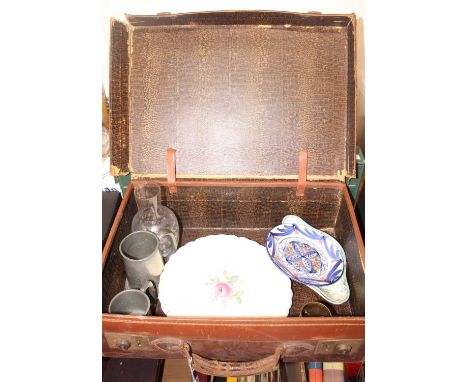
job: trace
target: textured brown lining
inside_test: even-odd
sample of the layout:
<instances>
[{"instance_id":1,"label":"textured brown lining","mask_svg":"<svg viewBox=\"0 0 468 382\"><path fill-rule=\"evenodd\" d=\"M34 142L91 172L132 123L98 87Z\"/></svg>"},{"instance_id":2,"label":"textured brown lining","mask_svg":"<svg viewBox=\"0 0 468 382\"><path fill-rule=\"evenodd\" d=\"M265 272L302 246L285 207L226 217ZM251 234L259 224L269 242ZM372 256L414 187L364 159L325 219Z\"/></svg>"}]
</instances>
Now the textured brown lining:
<instances>
[{"instance_id":1,"label":"textured brown lining","mask_svg":"<svg viewBox=\"0 0 468 382\"><path fill-rule=\"evenodd\" d=\"M129 157L128 112L128 67L129 63L128 52L128 34L126 25L114 19L111 19L110 68L110 119L111 141L110 147L111 163L111 173L114 175L124 174L128 172Z\"/></svg>"},{"instance_id":2,"label":"textured brown lining","mask_svg":"<svg viewBox=\"0 0 468 382\"><path fill-rule=\"evenodd\" d=\"M231 234L247 237L263 245L266 235L271 228L279 223L286 214L296 214L302 217L312 225L336 237L346 251L348 263L348 279L351 290L351 298L347 303L337 306L329 304L309 288L292 281L293 301L289 315L298 316L303 306L308 302L317 301L325 303L336 316L364 316L364 273L357 244L349 214L345 204L342 190L335 188L306 188L304 198L296 198L296 187L246 187L208 186L177 186L177 193L171 194L167 187L163 187L163 202L173 209L182 225L181 236L181 245L200 237L212 234ZM131 196L125 210L109 253L103 272L103 312L107 311L108 304L113 296L124 288L124 272L122 260L118 252L119 243L130 231L131 220L136 210L135 199Z\"/></svg>"},{"instance_id":3,"label":"textured brown lining","mask_svg":"<svg viewBox=\"0 0 468 382\"><path fill-rule=\"evenodd\" d=\"M130 99L128 121L123 106L129 94L121 94L116 103L124 111L113 115L121 121L112 124L123 128L127 125L130 143L112 151L112 164L126 171L129 162L133 173L166 175L165 149L173 146L177 151L178 177L280 177L297 174L297 154L302 147L309 152L308 179L344 179L344 175L355 176L355 105L354 16L337 16L293 14L278 12L214 12L198 14L141 17L129 15L130 69L129 89ZM113 44L120 60L111 67L111 81L126 81L128 67L125 63L123 32L114 27ZM120 130L113 138L126 143ZM127 91L123 82L119 91Z\"/></svg>"}]
</instances>

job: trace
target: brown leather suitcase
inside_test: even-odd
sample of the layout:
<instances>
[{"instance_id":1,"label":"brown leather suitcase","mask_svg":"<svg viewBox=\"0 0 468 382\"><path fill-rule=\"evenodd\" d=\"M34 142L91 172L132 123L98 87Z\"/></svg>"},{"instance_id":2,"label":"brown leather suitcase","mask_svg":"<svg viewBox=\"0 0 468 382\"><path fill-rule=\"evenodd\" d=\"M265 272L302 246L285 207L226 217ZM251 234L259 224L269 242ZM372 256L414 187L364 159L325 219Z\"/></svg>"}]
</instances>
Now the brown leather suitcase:
<instances>
[{"instance_id":1,"label":"brown leather suitcase","mask_svg":"<svg viewBox=\"0 0 468 382\"><path fill-rule=\"evenodd\" d=\"M364 358L365 305L364 300L364 248L350 197L344 182L346 176L355 177L356 88L355 15L330 15L261 11L240 11L147 16L127 16L127 22L111 20L110 81L111 135L111 168L114 176L132 172L132 179L113 224L102 255L102 337L103 355L109 357L160 358L192 357L195 368L207 374L224 375L246 375L274 368L280 358L286 361L358 361ZM293 301L288 318L184 318L157 316L145 317L107 314L110 298L124 288L124 268L117 246L130 231L131 220L136 211L132 188L140 179L152 179L162 185L164 203L175 212L181 223L181 245L202 236L221 233L248 237L264 245L266 234L288 214L299 215L313 226L330 234L338 240L346 252L350 300L342 305L328 305L333 317L299 317L302 307L310 301L325 301L310 289L292 280Z\"/></svg>"}]
</instances>

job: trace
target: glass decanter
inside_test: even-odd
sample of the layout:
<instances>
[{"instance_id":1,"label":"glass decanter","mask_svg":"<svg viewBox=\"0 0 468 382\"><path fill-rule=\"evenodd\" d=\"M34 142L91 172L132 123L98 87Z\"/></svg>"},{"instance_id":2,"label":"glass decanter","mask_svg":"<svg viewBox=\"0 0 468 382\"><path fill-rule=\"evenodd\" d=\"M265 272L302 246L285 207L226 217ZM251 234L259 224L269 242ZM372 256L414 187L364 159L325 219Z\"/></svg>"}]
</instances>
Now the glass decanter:
<instances>
[{"instance_id":1,"label":"glass decanter","mask_svg":"<svg viewBox=\"0 0 468 382\"><path fill-rule=\"evenodd\" d=\"M134 195L137 203L138 211L133 218L131 228L132 232L145 230L154 232L160 240L160 252L165 262L169 261L169 257L177 250L179 239L179 228L178 221L173 211L161 204L161 187L154 183L145 182L136 185L134 189Z\"/></svg>"}]
</instances>

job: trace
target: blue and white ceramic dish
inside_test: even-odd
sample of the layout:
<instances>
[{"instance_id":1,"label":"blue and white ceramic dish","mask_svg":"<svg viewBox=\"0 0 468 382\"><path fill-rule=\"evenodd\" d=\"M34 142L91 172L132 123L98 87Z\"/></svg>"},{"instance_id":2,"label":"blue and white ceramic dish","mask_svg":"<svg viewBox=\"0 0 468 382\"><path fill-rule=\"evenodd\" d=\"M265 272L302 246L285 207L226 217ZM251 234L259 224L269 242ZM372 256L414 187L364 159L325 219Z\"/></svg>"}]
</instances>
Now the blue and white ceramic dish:
<instances>
[{"instance_id":1,"label":"blue and white ceramic dish","mask_svg":"<svg viewBox=\"0 0 468 382\"><path fill-rule=\"evenodd\" d=\"M282 224L273 228L267 236L266 248L270 258L279 269L293 280L310 287L328 301L334 304L341 304L349 299L349 288L346 278L346 258L343 248L335 239L326 233L314 228L295 215L288 215L282 219Z\"/></svg>"}]
</instances>

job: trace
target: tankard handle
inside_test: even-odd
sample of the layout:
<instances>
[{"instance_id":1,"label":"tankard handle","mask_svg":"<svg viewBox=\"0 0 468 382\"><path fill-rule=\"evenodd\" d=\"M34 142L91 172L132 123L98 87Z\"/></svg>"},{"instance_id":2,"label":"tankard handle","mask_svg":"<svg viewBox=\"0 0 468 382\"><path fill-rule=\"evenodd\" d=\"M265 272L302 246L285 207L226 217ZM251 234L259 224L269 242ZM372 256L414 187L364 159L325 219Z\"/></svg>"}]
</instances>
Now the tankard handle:
<instances>
[{"instance_id":1,"label":"tankard handle","mask_svg":"<svg viewBox=\"0 0 468 382\"><path fill-rule=\"evenodd\" d=\"M139 290L143 292L146 292L149 287L150 289L151 285L157 292L157 286L155 281L153 280L148 280ZM129 289L131 289L130 287ZM154 297L153 295L152 297Z\"/></svg>"},{"instance_id":2,"label":"tankard handle","mask_svg":"<svg viewBox=\"0 0 468 382\"><path fill-rule=\"evenodd\" d=\"M164 257L163 255L163 257L166 262L167 259L165 258L167 258L174 253L177 249L177 244L178 246L177 240L173 232L169 230L165 229L159 230L158 237L160 240L165 237L169 237L171 241L173 246L174 252Z\"/></svg>"},{"instance_id":3,"label":"tankard handle","mask_svg":"<svg viewBox=\"0 0 468 382\"><path fill-rule=\"evenodd\" d=\"M169 230L163 229L159 231L158 236L160 239L167 236L170 237L171 240L175 251L176 249L177 251L177 240L173 232Z\"/></svg>"}]
</instances>

